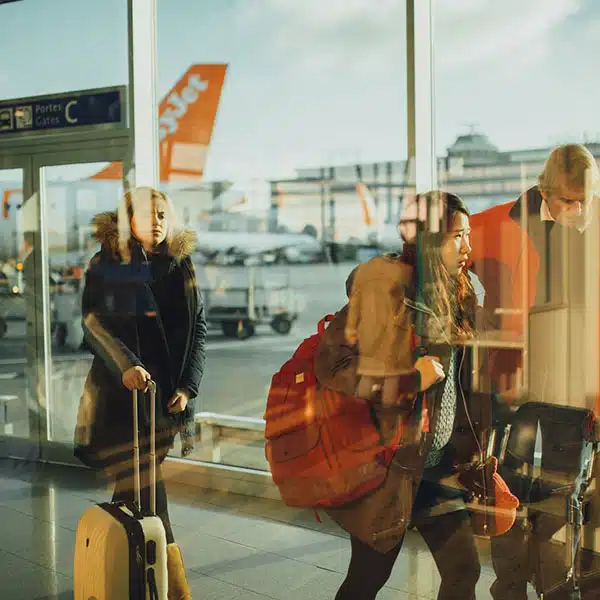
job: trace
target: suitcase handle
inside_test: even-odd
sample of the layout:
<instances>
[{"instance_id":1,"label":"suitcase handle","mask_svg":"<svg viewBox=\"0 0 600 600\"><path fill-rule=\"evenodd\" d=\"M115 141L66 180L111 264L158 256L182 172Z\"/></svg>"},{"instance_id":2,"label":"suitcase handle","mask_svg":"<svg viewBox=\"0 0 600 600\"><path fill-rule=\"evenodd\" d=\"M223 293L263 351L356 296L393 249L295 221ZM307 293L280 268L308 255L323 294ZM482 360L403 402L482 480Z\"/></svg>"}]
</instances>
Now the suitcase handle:
<instances>
[{"instance_id":1,"label":"suitcase handle","mask_svg":"<svg viewBox=\"0 0 600 600\"><path fill-rule=\"evenodd\" d=\"M156 383L151 379L147 383L150 394L150 478L149 486L150 488L150 499L149 516L156 516ZM141 495L140 468L139 427L139 414L138 389L133 389L133 446L134 480L134 494L138 509L142 512Z\"/></svg>"}]
</instances>

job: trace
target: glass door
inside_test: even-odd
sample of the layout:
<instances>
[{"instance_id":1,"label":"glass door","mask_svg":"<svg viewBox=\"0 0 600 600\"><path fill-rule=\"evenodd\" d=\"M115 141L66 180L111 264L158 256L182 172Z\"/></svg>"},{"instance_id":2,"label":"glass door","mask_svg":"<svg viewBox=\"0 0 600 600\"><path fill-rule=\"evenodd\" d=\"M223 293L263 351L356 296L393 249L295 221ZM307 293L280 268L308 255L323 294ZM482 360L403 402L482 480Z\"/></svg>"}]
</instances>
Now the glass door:
<instances>
[{"instance_id":1,"label":"glass door","mask_svg":"<svg viewBox=\"0 0 600 600\"><path fill-rule=\"evenodd\" d=\"M40 256L39 199L37 194L33 193L31 174L31 158L27 156L0 156L0 199L2 203L2 212L0 216L0 456L16 456L35 459L39 456L40 424L44 411L38 391L39 369L42 363L37 326L42 312L39 280L37 276Z\"/></svg>"},{"instance_id":2,"label":"glass door","mask_svg":"<svg viewBox=\"0 0 600 600\"><path fill-rule=\"evenodd\" d=\"M85 348L80 321L83 277L88 261L96 250L91 221L96 213L116 208L123 192L123 165L127 152L127 142L120 140L114 143L68 145L56 151L24 152L21 156L0 151L0 199L2 206L0 217L0 457L73 463L73 439L78 406L85 378L91 364L91 356Z\"/></svg>"},{"instance_id":3,"label":"glass door","mask_svg":"<svg viewBox=\"0 0 600 600\"><path fill-rule=\"evenodd\" d=\"M73 462L73 440L80 398L92 358L84 343L81 321L81 303L85 271L91 258L99 248L93 234L93 217L100 212L116 210L123 193L123 153L112 147L109 154L104 150L90 150L60 153L34 160L33 168L36 186L40 194L43 265L44 299L44 361L43 384L45 401L41 457L46 460L58 462Z\"/></svg>"}]
</instances>

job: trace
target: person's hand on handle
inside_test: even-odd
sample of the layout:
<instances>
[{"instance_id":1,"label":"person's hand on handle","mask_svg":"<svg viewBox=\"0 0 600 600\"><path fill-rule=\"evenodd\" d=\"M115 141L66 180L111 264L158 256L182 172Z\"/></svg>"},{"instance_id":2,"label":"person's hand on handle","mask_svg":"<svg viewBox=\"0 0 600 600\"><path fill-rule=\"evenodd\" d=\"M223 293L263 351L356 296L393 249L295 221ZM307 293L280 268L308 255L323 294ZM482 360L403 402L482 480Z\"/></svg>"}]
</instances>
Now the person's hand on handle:
<instances>
[{"instance_id":1,"label":"person's hand on handle","mask_svg":"<svg viewBox=\"0 0 600 600\"><path fill-rule=\"evenodd\" d=\"M144 391L148 388L148 383L151 379L150 373L140 366L136 366L129 369L123 373L122 380L123 384L128 390L132 391L135 389Z\"/></svg>"},{"instance_id":2,"label":"person's hand on handle","mask_svg":"<svg viewBox=\"0 0 600 600\"><path fill-rule=\"evenodd\" d=\"M436 383L443 380L445 377L444 371L438 357L426 355L417 359L414 366L420 372L421 382L420 391L424 391Z\"/></svg>"},{"instance_id":3,"label":"person's hand on handle","mask_svg":"<svg viewBox=\"0 0 600 600\"><path fill-rule=\"evenodd\" d=\"M184 411L189 401L189 393L185 390L177 389L169 401L168 405L168 409L170 413L178 413Z\"/></svg>"}]
</instances>

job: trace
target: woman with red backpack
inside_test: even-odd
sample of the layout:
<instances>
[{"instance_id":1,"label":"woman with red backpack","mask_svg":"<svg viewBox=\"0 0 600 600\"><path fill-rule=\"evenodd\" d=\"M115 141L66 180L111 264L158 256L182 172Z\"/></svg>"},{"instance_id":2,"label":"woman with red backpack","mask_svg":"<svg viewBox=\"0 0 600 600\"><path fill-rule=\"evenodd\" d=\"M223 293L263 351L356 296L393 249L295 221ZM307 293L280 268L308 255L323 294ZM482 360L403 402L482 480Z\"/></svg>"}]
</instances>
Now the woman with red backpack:
<instances>
[{"instance_id":1,"label":"woman with red backpack","mask_svg":"<svg viewBox=\"0 0 600 600\"><path fill-rule=\"evenodd\" d=\"M420 532L433 555L441 576L438 600L474 600L480 566L471 519L464 502L465 488L458 484L458 466L484 462L483 447L486 432L491 425L491 403L488 397L468 392L471 374L470 358L464 343L474 336L477 299L466 267L471 248L469 242L469 213L463 201L455 195L436 191L417 197L414 207L427 206L428 220L415 215L412 227L406 224L399 226L405 241L401 255L380 256L360 265L351 275L348 306L338 313L322 336L315 358L315 373L320 384L337 392L367 399L372 407L372 416L384 440L393 437L401 426L402 436L384 482L377 490L340 507L327 509L328 514L351 535L352 554L347 575L336 596L336 600L373 600L388 580L410 523Z\"/></svg>"}]
</instances>

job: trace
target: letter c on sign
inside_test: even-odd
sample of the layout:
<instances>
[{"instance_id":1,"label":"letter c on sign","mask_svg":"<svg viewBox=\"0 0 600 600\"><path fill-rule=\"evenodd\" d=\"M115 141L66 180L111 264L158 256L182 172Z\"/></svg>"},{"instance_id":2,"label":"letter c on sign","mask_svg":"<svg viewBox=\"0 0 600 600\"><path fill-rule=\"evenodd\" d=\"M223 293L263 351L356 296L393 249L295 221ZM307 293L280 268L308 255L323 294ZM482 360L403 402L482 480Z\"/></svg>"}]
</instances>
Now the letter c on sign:
<instances>
[{"instance_id":1,"label":"letter c on sign","mask_svg":"<svg viewBox=\"0 0 600 600\"><path fill-rule=\"evenodd\" d=\"M72 101L68 102L65 108L65 117L68 123L74 124L78 122L78 119L76 118L71 117L70 112L71 107L77 104L77 100L70 100Z\"/></svg>"}]
</instances>

